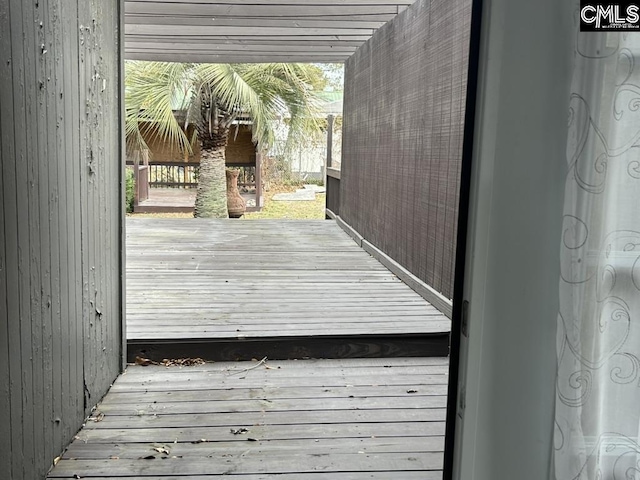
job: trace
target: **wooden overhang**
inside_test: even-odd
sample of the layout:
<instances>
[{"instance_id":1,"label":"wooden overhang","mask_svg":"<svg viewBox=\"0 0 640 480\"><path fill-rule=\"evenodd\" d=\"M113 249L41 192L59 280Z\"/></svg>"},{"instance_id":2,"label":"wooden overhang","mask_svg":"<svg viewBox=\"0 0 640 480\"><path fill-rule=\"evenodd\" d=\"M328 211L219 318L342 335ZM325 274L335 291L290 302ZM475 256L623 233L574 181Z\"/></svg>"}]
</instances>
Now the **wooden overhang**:
<instances>
[{"instance_id":1,"label":"wooden overhang","mask_svg":"<svg viewBox=\"0 0 640 480\"><path fill-rule=\"evenodd\" d=\"M129 59L184 62L221 63L281 62L343 62L379 28L409 6L416 0L125 0L125 57Z\"/></svg>"}]
</instances>

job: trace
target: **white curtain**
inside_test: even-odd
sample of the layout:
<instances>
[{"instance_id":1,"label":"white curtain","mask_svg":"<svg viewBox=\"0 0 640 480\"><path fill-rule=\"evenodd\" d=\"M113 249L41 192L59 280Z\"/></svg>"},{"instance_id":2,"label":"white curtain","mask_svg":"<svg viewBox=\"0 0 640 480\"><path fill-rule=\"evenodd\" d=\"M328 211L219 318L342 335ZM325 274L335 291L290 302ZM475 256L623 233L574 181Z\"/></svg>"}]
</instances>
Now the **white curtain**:
<instances>
[{"instance_id":1,"label":"white curtain","mask_svg":"<svg viewBox=\"0 0 640 480\"><path fill-rule=\"evenodd\" d=\"M567 151L568 174L566 183L561 257L560 310L558 318L558 363L555 436L555 476L557 480L640 480L640 454L639 435L640 411L640 32L620 33L577 33L569 117L569 135Z\"/></svg>"}]
</instances>

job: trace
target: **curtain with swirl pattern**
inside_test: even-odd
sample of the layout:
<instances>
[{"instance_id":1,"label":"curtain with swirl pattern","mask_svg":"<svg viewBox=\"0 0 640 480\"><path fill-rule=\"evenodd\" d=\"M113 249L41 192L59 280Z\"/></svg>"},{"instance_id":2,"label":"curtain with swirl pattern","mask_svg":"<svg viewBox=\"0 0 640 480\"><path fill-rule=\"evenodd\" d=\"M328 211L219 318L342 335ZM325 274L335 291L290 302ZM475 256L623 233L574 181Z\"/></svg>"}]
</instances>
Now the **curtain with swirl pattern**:
<instances>
[{"instance_id":1,"label":"curtain with swirl pattern","mask_svg":"<svg viewBox=\"0 0 640 480\"><path fill-rule=\"evenodd\" d=\"M640 480L640 449L639 440L640 418L640 32L600 32L577 34L574 71L570 102L567 154L568 173L566 181L561 259L560 302L557 347L558 363L554 449L555 479L560 480Z\"/></svg>"}]
</instances>

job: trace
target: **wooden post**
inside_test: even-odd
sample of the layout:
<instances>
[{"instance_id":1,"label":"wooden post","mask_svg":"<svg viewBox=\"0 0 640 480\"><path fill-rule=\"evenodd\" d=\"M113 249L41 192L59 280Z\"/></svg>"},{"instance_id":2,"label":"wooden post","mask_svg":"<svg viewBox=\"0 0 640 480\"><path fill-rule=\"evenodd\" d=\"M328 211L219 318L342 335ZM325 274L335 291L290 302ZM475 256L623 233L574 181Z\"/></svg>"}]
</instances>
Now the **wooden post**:
<instances>
[{"instance_id":1,"label":"wooden post","mask_svg":"<svg viewBox=\"0 0 640 480\"><path fill-rule=\"evenodd\" d=\"M325 168L323 173L323 177L326 187L327 181L326 177L327 173L327 169L332 166L332 157L333 137L334 115L330 114L327 118L327 142L326 157Z\"/></svg>"},{"instance_id":2,"label":"wooden post","mask_svg":"<svg viewBox=\"0 0 640 480\"><path fill-rule=\"evenodd\" d=\"M118 115L120 166L119 175L120 179L119 186L120 207L119 212L119 262L118 266L119 298L119 333L121 338L120 345L120 373L127 368L127 342L126 317L126 204L126 133L125 120L126 116L124 79L125 73L124 43L125 5L124 0L118 0L118 23L119 27L118 38L118 65L119 97L119 110ZM134 205L138 204L137 184L134 188ZM137 171L134 171L134 181L137 181ZM137 162L134 162L134 169L137 169Z\"/></svg>"},{"instance_id":3,"label":"wooden post","mask_svg":"<svg viewBox=\"0 0 640 480\"><path fill-rule=\"evenodd\" d=\"M332 166L332 158L333 136L333 130L335 117L331 113L327 118L328 125L327 126L327 151L326 166L327 168Z\"/></svg>"},{"instance_id":4,"label":"wooden post","mask_svg":"<svg viewBox=\"0 0 640 480\"><path fill-rule=\"evenodd\" d=\"M259 209L263 207L262 177L262 169L261 165L262 159L262 153L259 148L256 153L255 172L256 196L256 207Z\"/></svg>"},{"instance_id":5,"label":"wooden post","mask_svg":"<svg viewBox=\"0 0 640 480\"><path fill-rule=\"evenodd\" d=\"M140 152L136 152L133 162L134 180L135 183L134 188L134 210L138 205L149 197L149 151L146 149Z\"/></svg>"},{"instance_id":6,"label":"wooden post","mask_svg":"<svg viewBox=\"0 0 640 480\"><path fill-rule=\"evenodd\" d=\"M135 160L133 165L134 179L134 209L139 205L140 197L139 191L140 189L139 179L140 177L139 168L139 163Z\"/></svg>"}]
</instances>

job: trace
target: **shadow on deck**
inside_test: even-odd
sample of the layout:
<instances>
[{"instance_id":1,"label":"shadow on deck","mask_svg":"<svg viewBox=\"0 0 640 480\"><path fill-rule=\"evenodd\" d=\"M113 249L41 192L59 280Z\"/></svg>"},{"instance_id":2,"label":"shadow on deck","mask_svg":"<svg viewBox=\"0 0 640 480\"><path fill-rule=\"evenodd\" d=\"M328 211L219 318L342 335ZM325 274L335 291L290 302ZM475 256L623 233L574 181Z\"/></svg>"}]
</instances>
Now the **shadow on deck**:
<instances>
[{"instance_id":1,"label":"shadow on deck","mask_svg":"<svg viewBox=\"0 0 640 480\"><path fill-rule=\"evenodd\" d=\"M208 360L247 360L266 357L270 359L429 356L447 356L451 321L358 246L332 221L315 221L167 219L128 219L127 223L127 335L130 361L137 355L154 359L200 356Z\"/></svg>"}]
</instances>

